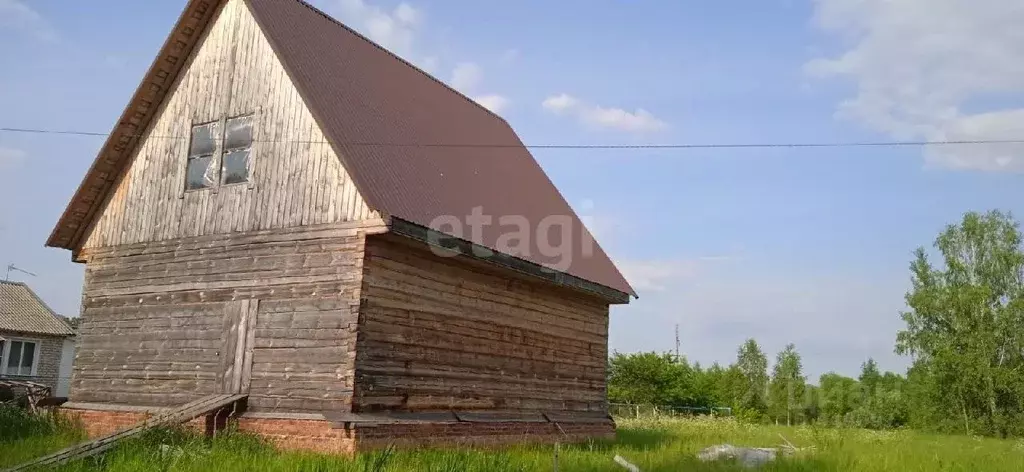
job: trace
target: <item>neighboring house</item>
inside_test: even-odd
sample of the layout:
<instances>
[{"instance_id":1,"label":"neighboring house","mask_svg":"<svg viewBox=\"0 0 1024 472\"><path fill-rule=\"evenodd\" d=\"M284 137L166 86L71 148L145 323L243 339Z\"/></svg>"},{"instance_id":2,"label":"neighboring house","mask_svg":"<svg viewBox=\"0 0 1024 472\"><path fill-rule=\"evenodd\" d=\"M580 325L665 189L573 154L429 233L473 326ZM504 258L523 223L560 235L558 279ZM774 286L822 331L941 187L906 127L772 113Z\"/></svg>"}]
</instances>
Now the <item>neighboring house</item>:
<instances>
[{"instance_id":1,"label":"neighboring house","mask_svg":"<svg viewBox=\"0 0 1024 472\"><path fill-rule=\"evenodd\" d=\"M60 316L55 314L25 283L0 281L0 377L28 380L50 386L55 396L66 396L73 357L74 331Z\"/></svg>"},{"instance_id":2,"label":"neighboring house","mask_svg":"<svg viewBox=\"0 0 1024 472\"><path fill-rule=\"evenodd\" d=\"M108 425L133 421L149 408L177 406L205 394L247 393L249 406L238 427L266 434L285 446L340 451L397 443L559 441L614 434L607 410L606 375L609 305L628 303L633 290L503 119L312 7L297 0L191 0L46 244L71 250L74 261L86 264L79 346L69 404L98 433ZM495 219L493 225L459 231L476 211Z\"/></svg>"}]
</instances>

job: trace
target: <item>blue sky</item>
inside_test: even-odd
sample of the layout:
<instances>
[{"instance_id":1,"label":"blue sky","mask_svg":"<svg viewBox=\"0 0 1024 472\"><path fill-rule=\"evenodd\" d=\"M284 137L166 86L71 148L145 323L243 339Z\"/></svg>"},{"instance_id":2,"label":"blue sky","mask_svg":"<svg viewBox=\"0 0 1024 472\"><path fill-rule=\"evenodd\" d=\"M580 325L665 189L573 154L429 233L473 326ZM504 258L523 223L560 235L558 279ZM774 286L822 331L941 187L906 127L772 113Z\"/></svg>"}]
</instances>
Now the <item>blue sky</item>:
<instances>
[{"instance_id":1,"label":"blue sky","mask_svg":"<svg viewBox=\"0 0 1024 472\"><path fill-rule=\"evenodd\" d=\"M756 143L1024 138L1024 33L1024 7L997 0L803 0L638 2L583 1L317 0L315 4L505 116L527 144ZM902 370L908 362L892 353L913 248L930 244L937 232L969 210L1005 209L1024 215L1023 149L1013 145L930 148L859 148L676 150L537 150L535 155L572 205L589 220L600 241L638 289L641 299L613 310L610 347L622 351L672 349L674 324L680 324L682 351L694 360L731 362L742 339L753 335L772 355L790 341L796 343L811 378L829 370L855 375L864 359L873 355L885 369ZM124 0L0 0L0 127L106 131L111 128L179 13L184 1L139 2ZM63 252L42 245L102 142L102 138L0 134L0 266L13 263L39 275L25 277L59 313L77 314L81 293L81 269Z\"/></svg>"}]
</instances>

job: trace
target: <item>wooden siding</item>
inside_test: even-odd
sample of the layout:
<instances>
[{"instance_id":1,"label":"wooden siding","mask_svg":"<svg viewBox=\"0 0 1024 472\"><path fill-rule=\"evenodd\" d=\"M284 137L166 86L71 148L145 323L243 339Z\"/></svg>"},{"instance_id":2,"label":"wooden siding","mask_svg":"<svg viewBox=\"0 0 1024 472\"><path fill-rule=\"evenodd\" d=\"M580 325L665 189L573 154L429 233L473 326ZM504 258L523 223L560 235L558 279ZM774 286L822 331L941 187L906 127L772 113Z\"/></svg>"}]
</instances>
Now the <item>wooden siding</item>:
<instances>
[{"instance_id":1,"label":"wooden siding","mask_svg":"<svg viewBox=\"0 0 1024 472\"><path fill-rule=\"evenodd\" d=\"M73 401L168 407L206 395L249 386L249 408L256 411L316 412L348 408L353 387L354 350L365 233L385 231L383 220L227 235L215 235L98 249L82 253L87 259L81 330L70 395ZM242 349L225 327L236 326L250 338ZM243 368L245 378L238 378L240 355L252 362ZM256 312L255 320L243 316L247 307Z\"/></svg>"},{"instance_id":2,"label":"wooden siding","mask_svg":"<svg viewBox=\"0 0 1024 472\"><path fill-rule=\"evenodd\" d=\"M369 237L366 244L356 368L355 410L488 410L579 411L607 412L606 382L608 303L598 298L579 294L538 281L530 281L479 262L440 257L395 235Z\"/></svg>"},{"instance_id":3,"label":"wooden siding","mask_svg":"<svg viewBox=\"0 0 1024 472\"><path fill-rule=\"evenodd\" d=\"M359 220L376 217L359 194L243 0L228 0L209 26L137 148L131 163L115 185L83 244L86 249L207 235ZM183 192L190 130L192 125L255 112L251 184Z\"/></svg>"}]
</instances>

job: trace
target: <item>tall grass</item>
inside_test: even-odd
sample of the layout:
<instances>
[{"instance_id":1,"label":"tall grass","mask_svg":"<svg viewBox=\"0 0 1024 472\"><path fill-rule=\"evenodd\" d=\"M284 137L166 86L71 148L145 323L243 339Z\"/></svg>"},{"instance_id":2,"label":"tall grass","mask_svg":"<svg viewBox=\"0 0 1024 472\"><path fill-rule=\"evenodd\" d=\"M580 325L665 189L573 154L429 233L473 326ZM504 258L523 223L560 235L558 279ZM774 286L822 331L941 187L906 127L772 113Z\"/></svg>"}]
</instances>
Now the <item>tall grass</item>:
<instances>
[{"instance_id":1,"label":"tall grass","mask_svg":"<svg viewBox=\"0 0 1024 472\"><path fill-rule=\"evenodd\" d=\"M810 427L781 427L753 425L727 420L688 420L620 420L617 440L560 446L558 459L560 471L624 471L612 461L615 455L621 455L645 471L723 471L744 470L730 463L700 463L694 455L706 446L725 443L741 446L773 447L783 442L781 435L799 447L814 447L811 451L778 461L761 469L767 471L996 471L1024 471L1024 442L969 437L937 436L908 431L881 432L851 429L821 429ZM71 472L114 471L288 471L395 472L416 471L439 472L487 472L552 470L554 448L550 446L518 447L502 450L442 449L403 451L388 450L360 455L354 458L277 451L257 437L230 431L211 440L187 431L171 429L151 431L116 448L104 456L64 466L59 470ZM0 442L0 466L10 448Z\"/></svg>"},{"instance_id":2,"label":"tall grass","mask_svg":"<svg viewBox=\"0 0 1024 472\"><path fill-rule=\"evenodd\" d=\"M49 413L38 415L31 414L24 409L0 405L0 469L8 467L63 448L86 438L79 424L58 413Z\"/></svg>"}]
</instances>

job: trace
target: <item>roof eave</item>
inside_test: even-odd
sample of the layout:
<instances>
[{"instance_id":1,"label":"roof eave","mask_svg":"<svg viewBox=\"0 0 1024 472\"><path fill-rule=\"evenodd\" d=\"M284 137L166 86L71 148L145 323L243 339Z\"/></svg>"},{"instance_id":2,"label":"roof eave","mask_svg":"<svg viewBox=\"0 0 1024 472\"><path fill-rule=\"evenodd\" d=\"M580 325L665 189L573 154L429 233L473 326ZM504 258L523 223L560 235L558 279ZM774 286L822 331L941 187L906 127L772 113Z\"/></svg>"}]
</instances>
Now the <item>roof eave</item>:
<instances>
[{"instance_id":1,"label":"roof eave","mask_svg":"<svg viewBox=\"0 0 1024 472\"><path fill-rule=\"evenodd\" d=\"M15 338L24 337L40 336L59 337L74 337L78 335L73 332L55 332L32 330L2 330L1 333L8 333L8 336ZM3 334L0 334L0 338L4 338Z\"/></svg>"},{"instance_id":2,"label":"roof eave","mask_svg":"<svg viewBox=\"0 0 1024 472\"><path fill-rule=\"evenodd\" d=\"M45 246L74 250L91 224L93 218L124 169L124 160L129 159L151 121L156 114L166 96L173 87L192 50L223 0L190 0L157 55L54 228L46 242Z\"/></svg>"},{"instance_id":3,"label":"roof eave","mask_svg":"<svg viewBox=\"0 0 1024 472\"><path fill-rule=\"evenodd\" d=\"M628 304L631 296L637 297L634 291L626 292L575 276L566 272L553 269L464 240L394 216L387 219L390 232L436 247L451 251L510 270L562 286L598 296L612 304ZM487 253L491 254L487 256L480 256Z\"/></svg>"}]
</instances>

